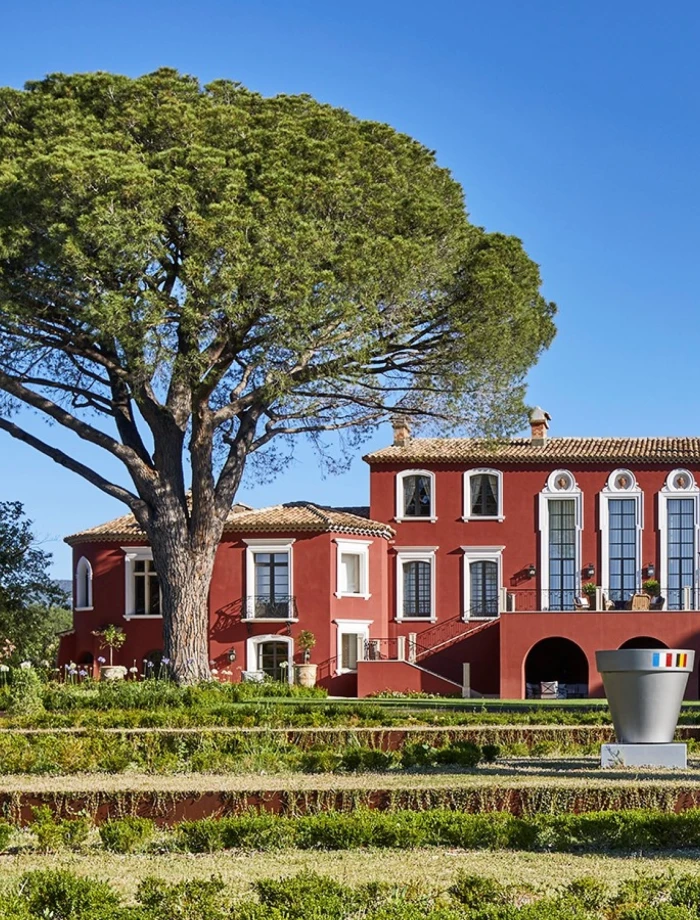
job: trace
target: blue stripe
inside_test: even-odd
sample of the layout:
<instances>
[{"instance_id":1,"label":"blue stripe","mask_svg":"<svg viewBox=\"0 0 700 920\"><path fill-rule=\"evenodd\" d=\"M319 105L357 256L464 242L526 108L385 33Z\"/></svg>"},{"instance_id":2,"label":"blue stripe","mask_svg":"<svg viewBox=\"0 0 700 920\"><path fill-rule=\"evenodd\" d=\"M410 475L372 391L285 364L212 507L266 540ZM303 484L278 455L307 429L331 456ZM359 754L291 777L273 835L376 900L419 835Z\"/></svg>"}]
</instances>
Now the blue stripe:
<instances>
[{"instance_id":1,"label":"blue stripe","mask_svg":"<svg viewBox=\"0 0 700 920\"><path fill-rule=\"evenodd\" d=\"M654 652L652 660L653 667L659 667L660 665L660 656L658 652Z\"/></svg>"}]
</instances>

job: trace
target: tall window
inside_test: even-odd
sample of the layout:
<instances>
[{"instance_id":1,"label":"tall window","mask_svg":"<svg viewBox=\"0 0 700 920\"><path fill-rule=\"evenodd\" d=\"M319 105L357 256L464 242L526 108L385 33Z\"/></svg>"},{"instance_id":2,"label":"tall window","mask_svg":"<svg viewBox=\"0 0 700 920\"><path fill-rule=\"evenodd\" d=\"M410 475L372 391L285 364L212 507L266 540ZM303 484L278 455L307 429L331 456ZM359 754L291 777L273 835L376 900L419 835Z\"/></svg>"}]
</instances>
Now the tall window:
<instances>
[{"instance_id":1,"label":"tall window","mask_svg":"<svg viewBox=\"0 0 700 920\"><path fill-rule=\"evenodd\" d=\"M92 597L92 569L90 563L85 557L81 557L76 567L75 584L75 605L77 609L91 609L93 604Z\"/></svg>"},{"instance_id":2,"label":"tall window","mask_svg":"<svg viewBox=\"0 0 700 920\"><path fill-rule=\"evenodd\" d=\"M636 578L637 564L637 538L636 501L632 499L608 499L609 527L609 585L610 599L617 603L625 603L637 590Z\"/></svg>"},{"instance_id":3,"label":"tall window","mask_svg":"<svg viewBox=\"0 0 700 920\"><path fill-rule=\"evenodd\" d=\"M469 569L470 583L470 602L469 613L471 617L485 617L498 616L499 610L499 588L498 565L495 561L480 560L470 563Z\"/></svg>"},{"instance_id":4,"label":"tall window","mask_svg":"<svg viewBox=\"0 0 700 920\"><path fill-rule=\"evenodd\" d=\"M347 596L369 598L369 547L372 541L334 538L337 556L337 585L336 596L342 598Z\"/></svg>"},{"instance_id":5,"label":"tall window","mask_svg":"<svg viewBox=\"0 0 700 920\"><path fill-rule=\"evenodd\" d=\"M692 498L673 499L669 498L667 504L667 554L668 576L667 582L668 602L668 609L675 610L683 609L683 589L687 587L691 589L691 597L694 602L695 586L695 502Z\"/></svg>"},{"instance_id":6,"label":"tall window","mask_svg":"<svg viewBox=\"0 0 700 920\"><path fill-rule=\"evenodd\" d=\"M573 610L576 585L576 526L575 501L571 499L549 500L549 587L548 610Z\"/></svg>"},{"instance_id":7,"label":"tall window","mask_svg":"<svg viewBox=\"0 0 700 920\"><path fill-rule=\"evenodd\" d=\"M133 567L134 591L134 615L161 615L161 595L158 577L152 560L143 558L134 560Z\"/></svg>"},{"instance_id":8,"label":"tall window","mask_svg":"<svg viewBox=\"0 0 700 920\"><path fill-rule=\"evenodd\" d=\"M254 552L255 585L254 616L259 617L287 617L289 609L289 554L285 552Z\"/></svg>"},{"instance_id":9,"label":"tall window","mask_svg":"<svg viewBox=\"0 0 700 920\"><path fill-rule=\"evenodd\" d=\"M430 518L432 514L431 477L424 475L411 475L403 477L403 517Z\"/></svg>"},{"instance_id":10,"label":"tall window","mask_svg":"<svg viewBox=\"0 0 700 920\"><path fill-rule=\"evenodd\" d=\"M345 594L361 594L360 579L360 556L355 553L341 553L340 562L341 580L340 591Z\"/></svg>"},{"instance_id":11,"label":"tall window","mask_svg":"<svg viewBox=\"0 0 700 920\"><path fill-rule=\"evenodd\" d=\"M279 681L286 681L290 678L288 674L289 662L289 646L287 642L271 640L257 643L257 670L261 671L274 680Z\"/></svg>"},{"instance_id":12,"label":"tall window","mask_svg":"<svg viewBox=\"0 0 700 920\"><path fill-rule=\"evenodd\" d=\"M471 500L470 515L476 517L496 517L498 513L498 476L491 474L477 474L470 477L470 496Z\"/></svg>"},{"instance_id":13,"label":"tall window","mask_svg":"<svg viewBox=\"0 0 700 920\"><path fill-rule=\"evenodd\" d=\"M430 617L432 613L431 566L428 561L408 561L403 563L403 617Z\"/></svg>"}]
</instances>

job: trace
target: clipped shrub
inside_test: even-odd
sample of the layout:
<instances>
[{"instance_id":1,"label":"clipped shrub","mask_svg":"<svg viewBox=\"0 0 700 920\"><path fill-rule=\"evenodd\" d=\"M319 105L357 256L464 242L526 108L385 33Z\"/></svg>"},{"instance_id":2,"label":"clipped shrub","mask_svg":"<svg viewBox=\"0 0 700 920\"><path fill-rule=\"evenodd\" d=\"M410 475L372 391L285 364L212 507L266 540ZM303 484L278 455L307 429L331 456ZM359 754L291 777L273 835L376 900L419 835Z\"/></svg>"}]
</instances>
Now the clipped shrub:
<instances>
[{"instance_id":1,"label":"clipped shrub","mask_svg":"<svg viewBox=\"0 0 700 920\"><path fill-rule=\"evenodd\" d=\"M471 874L459 871L453 884L448 890L451 895L462 904L470 908L479 908L486 904L504 904L507 899L507 892L503 885L493 878Z\"/></svg>"},{"instance_id":2,"label":"clipped shrub","mask_svg":"<svg viewBox=\"0 0 700 920\"><path fill-rule=\"evenodd\" d=\"M399 762L396 753L359 746L349 748L342 755L340 765L342 769L351 772L357 772L364 771L373 772L386 771Z\"/></svg>"},{"instance_id":3,"label":"clipped shrub","mask_svg":"<svg viewBox=\"0 0 700 920\"><path fill-rule=\"evenodd\" d=\"M43 694L44 687L38 672L31 667L21 667L12 669L11 676L11 684L8 703L8 711L11 715L20 716L36 716L44 711Z\"/></svg>"},{"instance_id":4,"label":"clipped shrub","mask_svg":"<svg viewBox=\"0 0 700 920\"><path fill-rule=\"evenodd\" d=\"M65 847L78 850L86 841L90 830L90 822L87 816L65 819L58 818L48 806L41 806L33 809L33 819L31 828L36 837L38 848L45 853L55 852Z\"/></svg>"},{"instance_id":5,"label":"clipped shrub","mask_svg":"<svg viewBox=\"0 0 700 920\"><path fill-rule=\"evenodd\" d=\"M436 755L436 759L438 763L447 764L453 764L472 768L477 766L482 758L482 752L480 747L475 743L468 741L455 742L443 748L437 750Z\"/></svg>"},{"instance_id":6,"label":"clipped shrub","mask_svg":"<svg viewBox=\"0 0 700 920\"><path fill-rule=\"evenodd\" d=\"M143 849L155 834L155 822L149 818L134 816L128 816L120 819L109 820L102 824L99 829L100 838L105 849L119 853L132 853Z\"/></svg>"},{"instance_id":7,"label":"clipped shrub","mask_svg":"<svg viewBox=\"0 0 700 920\"><path fill-rule=\"evenodd\" d=\"M231 913L230 905L224 894L224 882L219 878L188 880L171 884L155 877L147 877L140 882L137 892L137 901L144 908L145 920L171 920L229 920Z\"/></svg>"},{"instance_id":8,"label":"clipped shrub","mask_svg":"<svg viewBox=\"0 0 700 920\"><path fill-rule=\"evenodd\" d=\"M325 745L312 746L309 750L303 752L299 760L299 768L302 772L315 773L334 772L340 767L343 762L343 754Z\"/></svg>"},{"instance_id":9,"label":"clipped shrub","mask_svg":"<svg viewBox=\"0 0 700 920\"><path fill-rule=\"evenodd\" d=\"M267 908L278 908L288 920L307 920L310 905L314 905L315 916L322 917L326 920L343 920L357 909L360 899L357 892L327 877L310 872L280 880L267 879L255 881L254 887L262 904Z\"/></svg>"},{"instance_id":10,"label":"clipped shrub","mask_svg":"<svg viewBox=\"0 0 700 920\"><path fill-rule=\"evenodd\" d=\"M66 870L40 870L27 873L21 878L20 887L32 916L51 918L55 920L115 920L120 914L120 899L109 884L90 877L79 877Z\"/></svg>"},{"instance_id":11,"label":"clipped shrub","mask_svg":"<svg viewBox=\"0 0 700 920\"><path fill-rule=\"evenodd\" d=\"M226 819L203 818L205 819L180 822L177 826L176 835L178 845L184 850L195 853L212 853L224 848L223 830Z\"/></svg>"},{"instance_id":12,"label":"clipped shrub","mask_svg":"<svg viewBox=\"0 0 700 920\"><path fill-rule=\"evenodd\" d=\"M482 746L482 756L484 761L488 763L493 763L501 756L502 750L500 745L496 744L487 744Z\"/></svg>"},{"instance_id":13,"label":"clipped shrub","mask_svg":"<svg viewBox=\"0 0 700 920\"><path fill-rule=\"evenodd\" d=\"M598 910L603 906L607 899L608 895L606 884L593 876L581 876L565 886L564 890L565 894L570 896L579 901L587 909L593 911Z\"/></svg>"}]
</instances>

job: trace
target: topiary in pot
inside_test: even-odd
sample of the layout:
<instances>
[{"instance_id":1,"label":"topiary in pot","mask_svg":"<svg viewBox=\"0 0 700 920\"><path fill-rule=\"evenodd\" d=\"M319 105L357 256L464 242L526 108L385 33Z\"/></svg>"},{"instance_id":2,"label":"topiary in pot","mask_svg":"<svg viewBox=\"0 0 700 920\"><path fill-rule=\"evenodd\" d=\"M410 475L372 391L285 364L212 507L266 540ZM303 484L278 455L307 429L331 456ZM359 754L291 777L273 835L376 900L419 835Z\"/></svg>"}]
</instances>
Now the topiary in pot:
<instances>
[{"instance_id":1,"label":"topiary in pot","mask_svg":"<svg viewBox=\"0 0 700 920\"><path fill-rule=\"evenodd\" d=\"M316 684L317 670L317 665L310 663L311 650L316 645L316 638L314 634L307 630L302 630L296 640L298 648L302 651L303 657L303 663L295 666L296 678L297 683L305 687L312 687Z\"/></svg>"}]
</instances>

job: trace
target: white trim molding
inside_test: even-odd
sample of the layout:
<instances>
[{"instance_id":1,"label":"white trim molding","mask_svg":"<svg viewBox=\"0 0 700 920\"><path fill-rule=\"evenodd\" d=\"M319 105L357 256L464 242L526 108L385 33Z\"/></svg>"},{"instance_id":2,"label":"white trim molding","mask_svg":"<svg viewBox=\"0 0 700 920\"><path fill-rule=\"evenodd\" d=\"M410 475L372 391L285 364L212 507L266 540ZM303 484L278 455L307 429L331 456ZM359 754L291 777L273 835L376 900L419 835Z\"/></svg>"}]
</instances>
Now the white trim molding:
<instances>
[{"instance_id":1,"label":"white trim molding","mask_svg":"<svg viewBox=\"0 0 700 920\"><path fill-rule=\"evenodd\" d=\"M396 552L396 622L435 622L437 618L436 605L436 552L439 547L397 547ZM404 593L403 566L405 562L427 562L430 566L430 616L403 616Z\"/></svg>"},{"instance_id":2,"label":"white trim molding","mask_svg":"<svg viewBox=\"0 0 700 920\"><path fill-rule=\"evenodd\" d=\"M333 620L337 628L337 638L336 649L337 653L336 664L336 674L351 673L355 673L356 669L346 668L342 668L342 636L348 634L356 634L362 637L358 642L358 660L362 660L364 653L364 643L368 641L370 628L374 621L370 620L338 619Z\"/></svg>"},{"instance_id":3,"label":"white trim molding","mask_svg":"<svg viewBox=\"0 0 700 920\"><path fill-rule=\"evenodd\" d=\"M419 469L410 469L402 471L396 475L396 492L395 521L400 522L428 522L435 523L437 520L436 509L436 495L435 493L436 481L435 473L427 470ZM430 516L409 516L405 515L404 497L404 480L412 476L424 476L429 478L430 484Z\"/></svg>"},{"instance_id":4,"label":"white trim molding","mask_svg":"<svg viewBox=\"0 0 700 920\"><path fill-rule=\"evenodd\" d=\"M358 597L368 600L371 596L369 589L369 548L373 541L334 538L333 541L336 545L336 589L335 594L336 598L351 597ZM359 560L359 592L341 591L342 579L342 554L358 556Z\"/></svg>"},{"instance_id":5,"label":"white trim molding","mask_svg":"<svg viewBox=\"0 0 700 920\"><path fill-rule=\"evenodd\" d=\"M82 556L78 561L75 572L75 591L74 593L75 601L74 611L93 611L93 572L92 567L89 561L86 557Z\"/></svg>"},{"instance_id":6,"label":"white trim molding","mask_svg":"<svg viewBox=\"0 0 700 920\"><path fill-rule=\"evenodd\" d=\"M463 479L463 521L497 521L501 522L504 520L503 505L503 474L500 470L489 468L476 468L465 471ZM473 515L471 509L471 478L477 475L488 475L497 477L497 511L496 515Z\"/></svg>"},{"instance_id":7,"label":"white trim molding","mask_svg":"<svg viewBox=\"0 0 700 920\"><path fill-rule=\"evenodd\" d=\"M292 547L296 538L244 538L243 541L246 545L246 580L243 619L250 622L294 622L297 618L291 615L287 617L264 618L247 616L247 608L248 598L255 600L255 553L262 553L274 554L287 552L288 558L288 594L290 598L294 597L293 582L293 556ZM289 614L293 614L294 610L288 610Z\"/></svg>"},{"instance_id":8,"label":"white trim molding","mask_svg":"<svg viewBox=\"0 0 700 920\"><path fill-rule=\"evenodd\" d=\"M630 499L635 502L636 545L635 554L635 589L639 589L642 579L641 572L642 538L644 523L644 496L633 473L626 469L618 469L610 473L606 484L599 494L599 510L601 562L599 583L607 597L610 598L610 547L609 500Z\"/></svg>"},{"instance_id":9,"label":"white trim molding","mask_svg":"<svg viewBox=\"0 0 700 920\"><path fill-rule=\"evenodd\" d=\"M576 580L574 591L578 593L580 582L581 564L581 532L583 528L583 495L572 473L566 470L554 470L548 477L546 483L538 498L538 524L540 532L540 558L539 575L541 600L540 609L545 611L549 609L549 501L574 500L576 534L574 571Z\"/></svg>"},{"instance_id":10,"label":"white trim molding","mask_svg":"<svg viewBox=\"0 0 700 920\"><path fill-rule=\"evenodd\" d=\"M248 637L246 641L246 671L259 671L258 664L258 646L263 643L272 641L287 644L287 679L290 684L294 681L294 642L291 637L277 634L268 634Z\"/></svg>"},{"instance_id":11,"label":"white trim molding","mask_svg":"<svg viewBox=\"0 0 700 920\"><path fill-rule=\"evenodd\" d=\"M675 499L692 499L694 512L694 567L693 574L695 590L690 599L691 609L697 609L698 603L697 597L700 586L700 571L698 565L700 546L700 490L692 473L686 469L676 469L668 474L664 485L658 495L659 559L659 579L661 596L666 599L666 610L670 609L668 578L668 501Z\"/></svg>"},{"instance_id":12,"label":"white trim molding","mask_svg":"<svg viewBox=\"0 0 700 920\"><path fill-rule=\"evenodd\" d=\"M154 561L151 546L121 546L124 556L125 580L125 607L124 618L128 620L135 619L139 620L146 619L162 619L162 614L136 614L135 609L135 577L134 562L139 561Z\"/></svg>"},{"instance_id":13,"label":"white trim molding","mask_svg":"<svg viewBox=\"0 0 700 920\"><path fill-rule=\"evenodd\" d=\"M463 610L462 617L464 621L474 620L495 620L501 612L501 601L503 594L502 553L505 546L462 546L463 558ZM498 595L497 593L498 613L494 616L470 616L471 602L471 575L470 570L471 562L487 561L496 563L497 569Z\"/></svg>"}]
</instances>

